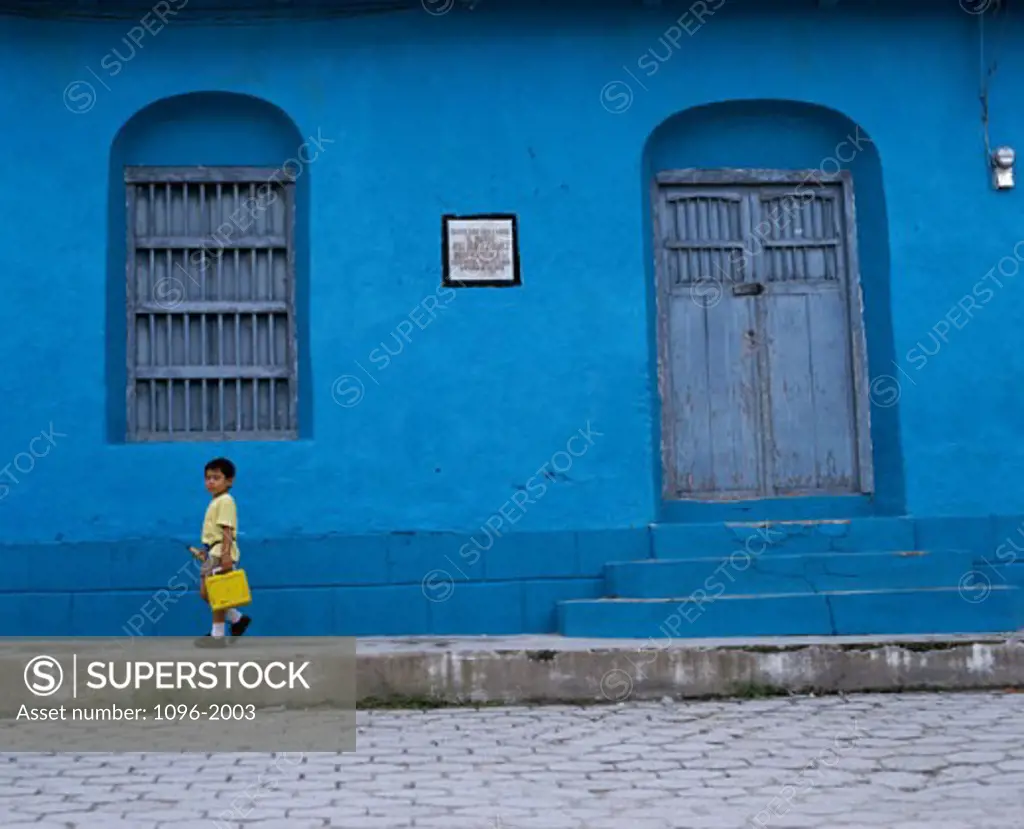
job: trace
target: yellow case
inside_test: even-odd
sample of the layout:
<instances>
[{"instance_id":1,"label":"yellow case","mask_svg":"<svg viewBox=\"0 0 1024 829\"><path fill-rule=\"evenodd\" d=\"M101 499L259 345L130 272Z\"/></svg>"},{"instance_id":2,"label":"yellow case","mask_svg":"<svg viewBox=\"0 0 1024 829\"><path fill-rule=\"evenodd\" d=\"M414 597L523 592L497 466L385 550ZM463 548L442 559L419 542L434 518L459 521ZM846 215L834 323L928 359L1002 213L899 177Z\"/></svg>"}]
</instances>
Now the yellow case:
<instances>
[{"instance_id":1,"label":"yellow case","mask_svg":"<svg viewBox=\"0 0 1024 829\"><path fill-rule=\"evenodd\" d=\"M251 604L251 593L244 570L234 569L227 573L209 576L206 581L206 587L210 605L215 612L244 606Z\"/></svg>"}]
</instances>

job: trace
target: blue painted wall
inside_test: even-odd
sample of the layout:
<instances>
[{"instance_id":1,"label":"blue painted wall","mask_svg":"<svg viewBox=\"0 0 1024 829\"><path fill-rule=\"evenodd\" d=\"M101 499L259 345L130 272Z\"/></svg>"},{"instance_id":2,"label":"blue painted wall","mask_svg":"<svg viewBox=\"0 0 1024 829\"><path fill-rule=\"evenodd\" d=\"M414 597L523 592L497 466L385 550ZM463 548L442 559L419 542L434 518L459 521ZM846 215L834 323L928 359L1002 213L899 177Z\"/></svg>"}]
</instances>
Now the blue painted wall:
<instances>
[{"instance_id":1,"label":"blue painted wall","mask_svg":"<svg viewBox=\"0 0 1024 829\"><path fill-rule=\"evenodd\" d=\"M992 193L981 153L978 19L951 7L796 9L729 2L699 24L686 6L541 9L498 2L434 17L421 10L327 21L220 26L171 19L124 60L127 23L0 19L2 146L11 178L0 194L6 289L0 311L6 358L0 381L5 407L0 533L11 561L42 544L61 568L120 566L138 573L126 582L61 581L51 568L24 573L0 602L0 628L33 630L48 613L12 591L47 591L47 601L69 607L71 587L90 589L96 606L72 615L109 629L184 564L177 541L195 536L204 506L202 463L222 451L236 460L245 555L315 556L339 584L360 583L343 601L361 633L542 627L560 590L593 592L604 561L644 554L644 528L658 513L657 398L652 353L647 180L653 167L718 163L814 166L851 123L870 136L875 149L855 162L872 376L900 378L899 405L874 407L880 506L916 516L973 517L1024 512L1017 386L1024 362L1014 334L1024 309L1018 280L1008 276L967 323L955 305L1002 259L1009 274L1024 215L1020 192ZM303 330L302 439L293 443L133 446L121 442L123 335L118 169L122 163L281 163L297 143L319 134L330 142L301 179ZM442 295L435 319L413 310L438 293L441 213L518 212L524 288ZM532 481L545 483L544 495L506 513L500 532L557 533L521 546L504 537L482 559L517 549L488 591L447 622L429 622L419 581L439 555L456 559L465 540L418 533L474 533ZM1024 29L1012 16L986 47L1000 61L991 99L992 142L1024 145L1024 115L1011 96L1024 72L1024 54L1006 48ZM587 423L599 435L561 475L537 473ZM408 538L427 560L388 565L394 538ZM501 622L487 622L513 593L520 609ZM59 436L18 457L50 424ZM266 103L205 96L153 103L195 93L250 96ZM276 594L282 614L296 616L299 599ZM138 592L101 611L114 589ZM712 110L693 109L734 100L761 102ZM548 593L539 600L523 586L539 579ZM363 398L352 407L351 383L360 377ZM364 544L354 537L413 532ZM265 583L287 578L275 564ZM931 343L937 323L948 342ZM529 601L543 606L527 623Z\"/></svg>"}]
</instances>

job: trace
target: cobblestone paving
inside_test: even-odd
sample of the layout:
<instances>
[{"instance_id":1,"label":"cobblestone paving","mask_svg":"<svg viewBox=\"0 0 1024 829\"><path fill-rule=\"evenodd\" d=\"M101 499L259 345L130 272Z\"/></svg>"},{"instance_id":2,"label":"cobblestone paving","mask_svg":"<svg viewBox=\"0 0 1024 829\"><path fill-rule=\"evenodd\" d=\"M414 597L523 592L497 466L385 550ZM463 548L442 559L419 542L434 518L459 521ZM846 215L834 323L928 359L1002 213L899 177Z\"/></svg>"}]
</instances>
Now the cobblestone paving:
<instances>
[{"instance_id":1,"label":"cobblestone paving","mask_svg":"<svg viewBox=\"0 0 1024 829\"><path fill-rule=\"evenodd\" d=\"M203 755L120 754L0 755L0 827L119 829L286 827L489 829L738 829L744 827L787 829L1020 829L1024 821L1024 696L993 693L852 696L687 703L658 703L582 708L558 707L361 713L357 754Z\"/></svg>"}]
</instances>

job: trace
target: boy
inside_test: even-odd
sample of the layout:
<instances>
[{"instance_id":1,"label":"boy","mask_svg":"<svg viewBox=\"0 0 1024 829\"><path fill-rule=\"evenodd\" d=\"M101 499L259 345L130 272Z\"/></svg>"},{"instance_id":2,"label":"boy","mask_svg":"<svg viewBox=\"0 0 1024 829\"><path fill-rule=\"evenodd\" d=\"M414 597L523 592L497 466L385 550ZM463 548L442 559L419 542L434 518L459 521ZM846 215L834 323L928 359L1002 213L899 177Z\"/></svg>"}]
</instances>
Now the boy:
<instances>
[{"instance_id":1,"label":"boy","mask_svg":"<svg viewBox=\"0 0 1024 829\"><path fill-rule=\"evenodd\" d=\"M236 472L234 464L226 458L216 458L205 465L205 485L212 498L205 514L201 539L206 552L206 558L201 569L200 596L207 602L206 578L211 575L230 571L239 561L240 553L237 543L237 510L235 502L229 491L233 484ZM251 620L236 609L225 611L214 611L212 629L205 637L197 640L196 644L203 647L225 646L225 615L230 623L231 636L243 635Z\"/></svg>"}]
</instances>

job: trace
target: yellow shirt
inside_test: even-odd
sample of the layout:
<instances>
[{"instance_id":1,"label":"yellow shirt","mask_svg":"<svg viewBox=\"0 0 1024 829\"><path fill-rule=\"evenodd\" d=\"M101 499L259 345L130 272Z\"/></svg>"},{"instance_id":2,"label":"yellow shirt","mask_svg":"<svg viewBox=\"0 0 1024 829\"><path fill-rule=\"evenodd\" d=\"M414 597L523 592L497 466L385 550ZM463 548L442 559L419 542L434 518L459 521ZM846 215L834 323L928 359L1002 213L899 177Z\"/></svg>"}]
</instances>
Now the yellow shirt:
<instances>
[{"instance_id":1,"label":"yellow shirt","mask_svg":"<svg viewBox=\"0 0 1024 829\"><path fill-rule=\"evenodd\" d=\"M203 523L201 542L210 546L210 556L219 557L222 552L217 548L223 541L223 532L222 527L231 527L234 537L231 550L232 561L237 562L240 557L240 553L237 542L238 529L236 504L232 496L226 492L212 499L206 511Z\"/></svg>"}]
</instances>

